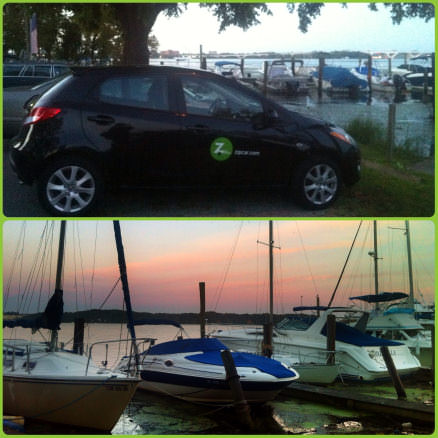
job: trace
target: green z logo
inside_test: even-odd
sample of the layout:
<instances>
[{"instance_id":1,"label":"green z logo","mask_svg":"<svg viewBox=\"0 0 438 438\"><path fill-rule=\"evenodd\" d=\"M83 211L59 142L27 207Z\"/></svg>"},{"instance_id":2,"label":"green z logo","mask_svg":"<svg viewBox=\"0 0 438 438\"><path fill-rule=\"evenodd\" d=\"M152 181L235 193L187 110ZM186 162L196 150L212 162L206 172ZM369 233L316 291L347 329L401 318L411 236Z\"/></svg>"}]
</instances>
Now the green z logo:
<instances>
[{"instance_id":1,"label":"green z logo","mask_svg":"<svg viewBox=\"0 0 438 438\"><path fill-rule=\"evenodd\" d=\"M224 137L221 137L214 140L211 144L210 149L210 153L213 158L218 161L224 161L228 159L233 153L233 146L230 140Z\"/></svg>"}]
</instances>

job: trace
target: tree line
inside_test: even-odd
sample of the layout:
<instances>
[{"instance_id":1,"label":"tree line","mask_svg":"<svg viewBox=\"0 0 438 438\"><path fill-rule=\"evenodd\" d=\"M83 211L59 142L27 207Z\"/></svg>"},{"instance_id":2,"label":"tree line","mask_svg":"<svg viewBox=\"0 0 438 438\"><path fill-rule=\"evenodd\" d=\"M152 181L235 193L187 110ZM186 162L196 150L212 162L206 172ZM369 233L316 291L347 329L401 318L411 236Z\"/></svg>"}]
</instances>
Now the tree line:
<instances>
[{"instance_id":1,"label":"tree line","mask_svg":"<svg viewBox=\"0 0 438 438\"><path fill-rule=\"evenodd\" d=\"M114 64L148 64L151 51L158 49L158 41L151 34L154 23L161 13L169 17L177 17L184 13L187 6L181 3L7 3L3 10L3 55L14 53L16 56L29 54L29 20L33 13L37 15L39 56L49 60L64 60L76 63L85 60L91 64L106 62ZM208 9L217 19L220 33L230 26L237 26L245 30L260 23L261 15L272 15L269 4L259 3L199 3L200 7ZM407 18L417 17L428 21L434 17L434 5L430 3L386 3L382 4L370 3L369 8L374 11L382 7L390 9L392 21L395 25ZM325 3L289 3L284 6L289 13L299 15L299 29L303 32L307 32L313 20L321 14ZM349 7L346 3L339 7ZM175 35L175 43L179 38Z\"/></svg>"}]
</instances>

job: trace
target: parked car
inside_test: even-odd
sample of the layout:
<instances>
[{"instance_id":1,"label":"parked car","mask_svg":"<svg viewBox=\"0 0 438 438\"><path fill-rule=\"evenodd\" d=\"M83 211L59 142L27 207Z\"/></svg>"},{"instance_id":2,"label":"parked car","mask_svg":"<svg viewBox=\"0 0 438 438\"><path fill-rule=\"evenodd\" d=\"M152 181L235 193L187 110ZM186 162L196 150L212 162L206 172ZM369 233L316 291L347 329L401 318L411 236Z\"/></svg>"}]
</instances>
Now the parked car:
<instances>
[{"instance_id":1,"label":"parked car","mask_svg":"<svg viewBox=\"0 0 438 438\"><path fill-rule=\"evenodd\" d=\"M79 68L53 87L39 99L26 119L10 153L11 164L20 179L27 184L36 183L40 201L52 215L81 215L90 211L103 195L104 189L116 185L148 186L165 185L188 186L272 186L285 188L308 209L322 209L332 204L338 195L342 183L352 184L360 178L360 152L353 138L339 127L292 112L243 85L213 73L174 67L150 66L134 67Z\"/></svg>"},{"instance_id":2,"label":"parked car","mask_svg":"<svg viewBox=\"0 0 438 438\"><path fill-rule=\"evenodd\" d=\"M70 72L70 68L67 64L53 63L3 63L3 90L10 87L30 85L32 86Z\"/></svg>"},{"instance_id":3,"label":"parked car","mask_svg":"<svg viewBox=\"0 0 438 438\"><path fill-rule=\"evenodd\" d=\"M3 90L3 138L10 138L18 134L23 121L28 112L26 104L31 100L40 96L60 80L62 79L62 75L58 77L41 83L36 85L26 85L14 87L10 87Z\"/></svg>"}]
</instances>

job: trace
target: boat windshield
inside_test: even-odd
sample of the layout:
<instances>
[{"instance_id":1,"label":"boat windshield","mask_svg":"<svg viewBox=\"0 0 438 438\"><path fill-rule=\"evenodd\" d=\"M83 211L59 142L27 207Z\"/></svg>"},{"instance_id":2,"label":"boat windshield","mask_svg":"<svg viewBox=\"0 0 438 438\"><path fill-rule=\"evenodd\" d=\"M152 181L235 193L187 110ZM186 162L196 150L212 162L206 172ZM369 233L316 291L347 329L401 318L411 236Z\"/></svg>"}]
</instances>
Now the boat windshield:
<instances>
[{"instance_id":1,"label":"boat windshield","mask_svg":"<svg viewBox=\"0 0 438 438\"><path fill-rule=\"evenodd\" d=\"M295 330L304 331L308 329L316 320L316 316L312 315L293 315L287 317L278 323L277 326L278 329L287 330Z\"/></svg>"}]
</instances>

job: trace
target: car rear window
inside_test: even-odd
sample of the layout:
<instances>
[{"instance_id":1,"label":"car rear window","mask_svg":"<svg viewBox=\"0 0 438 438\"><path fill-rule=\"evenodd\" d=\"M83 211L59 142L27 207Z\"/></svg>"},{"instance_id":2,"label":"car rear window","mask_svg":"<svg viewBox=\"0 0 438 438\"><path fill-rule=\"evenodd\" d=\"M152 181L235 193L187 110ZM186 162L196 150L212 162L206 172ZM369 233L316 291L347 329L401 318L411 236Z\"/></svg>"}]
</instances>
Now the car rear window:
<instances>
[{"instance_id":1,"label":"car rear window","mask_svg":"<svg viewBox=\"0 0 438 438\"><path fill-rule=\"evenodd\" d=\"M101 102L117 105L136 107L146 109L165 110L169 109L168 89L167 78L164 76L152 75L154 76L142 75L136 75L134 76L125 76L109 78L100 84L98 97Z\"/></svg>"}]
</instances>

